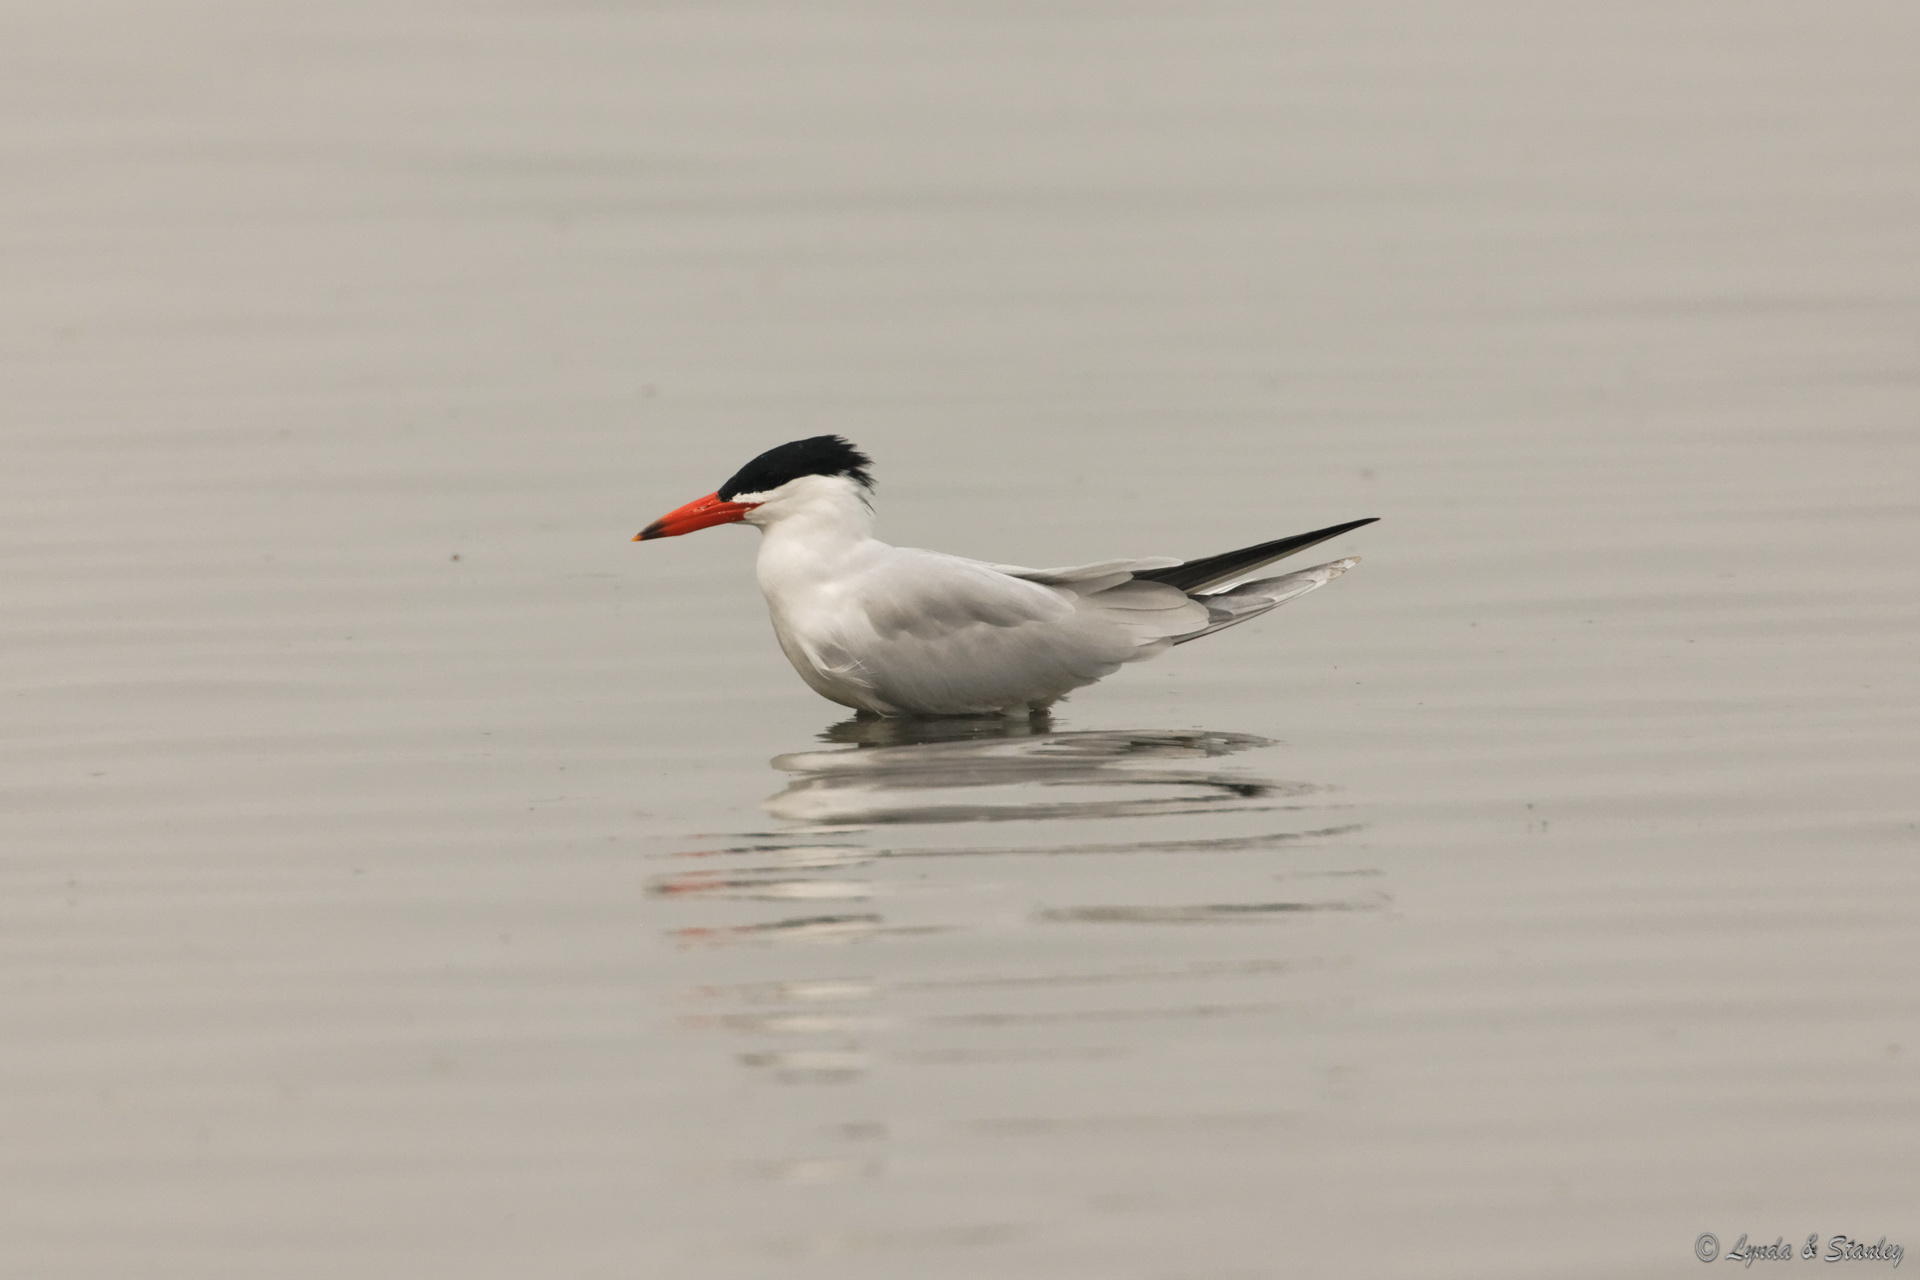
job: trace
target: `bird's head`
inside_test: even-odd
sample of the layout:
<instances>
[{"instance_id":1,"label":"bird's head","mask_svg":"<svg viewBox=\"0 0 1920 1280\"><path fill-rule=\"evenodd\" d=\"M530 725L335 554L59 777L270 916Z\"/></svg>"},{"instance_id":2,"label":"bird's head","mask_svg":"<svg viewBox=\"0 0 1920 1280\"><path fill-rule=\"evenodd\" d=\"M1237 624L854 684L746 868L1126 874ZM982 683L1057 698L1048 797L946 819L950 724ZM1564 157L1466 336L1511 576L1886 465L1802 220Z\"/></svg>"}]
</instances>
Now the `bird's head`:
<instances>
[{"instance_id":1,"label":"bird's head","mask_svg":"<svg viewBox=\"0 0 1920 1280\"><path fill-rule=\"evenodd\" d=\"M780 445L753 458L717 490L667 513L634 536L634 542L672 537L723 524L741 522L760 526L812 509L843 504L856 498L862 505L874 482L868 470L872 460L840 435L822 435Z\"/></svg>"}]
</instances>

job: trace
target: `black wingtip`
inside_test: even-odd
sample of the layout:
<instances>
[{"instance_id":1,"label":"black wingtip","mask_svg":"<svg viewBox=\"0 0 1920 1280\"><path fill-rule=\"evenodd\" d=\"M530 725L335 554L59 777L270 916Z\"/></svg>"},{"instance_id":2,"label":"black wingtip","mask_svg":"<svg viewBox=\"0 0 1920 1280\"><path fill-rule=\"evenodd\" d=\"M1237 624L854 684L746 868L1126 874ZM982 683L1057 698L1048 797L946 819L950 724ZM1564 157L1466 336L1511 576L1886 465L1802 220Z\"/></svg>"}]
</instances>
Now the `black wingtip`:
<instances>
[{"instance_id":1,"label":"black wingtip","mask_svg":"<svg viewBox=\"0 0 1920 1280\"><path fill-rule=\"evenodd\" d=\"M1368 517L1305 533L1223 553L1164 569L1136 572L1137 579L1159 582L1187 591L1194 591L1234 579L1253 569L1363 526L1376 522L1380 517Z\"/></svg>"}]
</instances>

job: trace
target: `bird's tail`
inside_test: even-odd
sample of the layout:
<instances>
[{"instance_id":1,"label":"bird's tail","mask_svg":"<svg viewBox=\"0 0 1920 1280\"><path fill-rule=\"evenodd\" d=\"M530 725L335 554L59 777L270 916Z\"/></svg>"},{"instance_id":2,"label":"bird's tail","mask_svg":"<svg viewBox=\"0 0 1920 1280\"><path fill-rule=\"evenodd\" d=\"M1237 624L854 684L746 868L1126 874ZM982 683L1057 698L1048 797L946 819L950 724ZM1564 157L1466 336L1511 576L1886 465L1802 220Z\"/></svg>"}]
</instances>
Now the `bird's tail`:
<instances>
[{"instance_id":1,"label":"bird's tail","mask_svg":"<svg viewBox=\"0 0 1920 1280\"><path fill-rule=\"evenodd\" d=\"M1349 557L1281 576L1249 582L1222 592L1210 594L1194 593L1192 598L1205 605L1209 615L1209 625L1173 640L1175 644L1188 642L1262 615L1281 604L1318 588L1335 579L1359 562L1358 558Z\"/></svg>"}]
</instances>

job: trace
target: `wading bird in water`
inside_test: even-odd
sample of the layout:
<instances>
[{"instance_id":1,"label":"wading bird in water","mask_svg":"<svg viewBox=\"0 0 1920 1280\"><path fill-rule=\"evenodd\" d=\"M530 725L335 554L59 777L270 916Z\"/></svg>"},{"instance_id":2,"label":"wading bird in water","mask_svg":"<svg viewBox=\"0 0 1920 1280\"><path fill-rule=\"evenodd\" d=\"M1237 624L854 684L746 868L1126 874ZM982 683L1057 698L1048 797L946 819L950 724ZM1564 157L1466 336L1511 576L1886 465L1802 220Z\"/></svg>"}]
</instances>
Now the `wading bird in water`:
<instances>
[{"instance_id":1,"label":"wading bird in water","mask_svg":"<svg viewBox=\"0 0 1920 1280\"><path fill-rule=\"evenodd\" d=\"M739 521L762 531L756 571L780 646L802 679L823 697L866 714L891 717L1032 713L1130 663L1252 619L1339 576L1358 562L1350 557L1280 576L1246 581L1255 569L1375 520L1371 517L1185 562L1174 558L1120 559L1064 568L1028 569L886 544L873 536L871 459L845 439L827 434L778 446L751 460L716 491L666 514L635 536L634 541L654 540Z\"/></svg>"}]
</instances>

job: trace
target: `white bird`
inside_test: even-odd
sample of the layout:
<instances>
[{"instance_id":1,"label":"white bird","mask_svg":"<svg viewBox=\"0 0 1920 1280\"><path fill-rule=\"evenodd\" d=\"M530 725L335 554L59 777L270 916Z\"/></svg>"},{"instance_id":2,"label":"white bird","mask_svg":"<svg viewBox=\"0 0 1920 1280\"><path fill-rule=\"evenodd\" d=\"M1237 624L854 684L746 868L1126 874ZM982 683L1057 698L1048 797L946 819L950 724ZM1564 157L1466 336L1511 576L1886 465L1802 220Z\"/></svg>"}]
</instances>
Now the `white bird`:
<instances>
[{"instance_id":1,"label":"white bird","mask_svg":"<svg viewBox=\"0 0 1920 1280\"><path fill-rule=\"evenodd\" d=\"M783 444L752 459L715 492L688 503L648 525L633 541L665 538L735 521L761 529L757 574L780 646L802 679L823 697L863 713L887 717L1033 713L1128 664L1253 618L1330 581L1358 562L1350 557L1278 577L1245 582L1254 569L1375 520L1357 520L1192 561L1171 558L1119 559L1066 568L1028 569L883 543L873 536L871 459L841 437L828 435Z\"/></svg>"}]
</instances>

